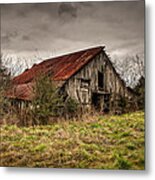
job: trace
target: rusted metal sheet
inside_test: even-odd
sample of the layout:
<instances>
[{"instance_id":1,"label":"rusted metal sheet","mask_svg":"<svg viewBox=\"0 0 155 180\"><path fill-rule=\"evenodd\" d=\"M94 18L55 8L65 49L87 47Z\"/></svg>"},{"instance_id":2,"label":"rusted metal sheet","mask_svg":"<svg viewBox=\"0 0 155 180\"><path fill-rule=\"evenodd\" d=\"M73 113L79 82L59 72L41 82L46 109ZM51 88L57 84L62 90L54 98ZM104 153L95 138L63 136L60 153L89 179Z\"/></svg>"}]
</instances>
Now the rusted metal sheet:
<instances>
[{"instance_id":1,"label":"rusted metal sheet","mask_svg":"<svg viewBox=\"0 0 155 180\"><path fill-rule=\"evenodd\" d=\"M39 64L35 65L31 68L27 70L20 75L14 78L13 81L14 84L23 84L28 83L33 81L38 74L42 73L47 74L51 74L53 80L58 81L63 81L68 79L86 64L96 55L103 50L103 47L95 47L97 48L93 48L77 52L62 56L50 59L44 61Z\"/></svg>"},{"instance_id":2,"label":"rusted metal sheet","mask_svg":"<svg viewBox=\"0 0 155 180\"><path fill-rule=\"evenodd\" d=\"M8 90L5 95L7 97L12 99L16 99L29 101L32 100L33 96L34 98L34 89L33 91L34 84L32 83L26 83L28 84L13 85L13 87Z\"/></svg>"}]
</instances>

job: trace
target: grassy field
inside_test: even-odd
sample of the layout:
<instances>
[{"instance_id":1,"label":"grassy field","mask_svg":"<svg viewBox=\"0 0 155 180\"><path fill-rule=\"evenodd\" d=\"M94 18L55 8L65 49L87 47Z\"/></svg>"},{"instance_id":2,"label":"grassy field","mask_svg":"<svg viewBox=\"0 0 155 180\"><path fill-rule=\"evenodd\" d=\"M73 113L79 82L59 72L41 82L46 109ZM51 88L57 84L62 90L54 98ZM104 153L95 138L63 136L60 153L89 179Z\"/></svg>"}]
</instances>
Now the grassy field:
<instances>
[{"instance_id":1,"label":"grassy field","mask_svg":"<svg viewBox=\"0 0 155 180\"><path fill-rule=\"evenodd\" d=\"M136 112L119 116L107 116L92 117L85 121L58 122L52 125L31 127L24 127L20 128L15 126L10 126L4 125L0 127L1 129L0 164L1 166L32 167L53 167L57 168L61 167L66 168L90 168L113 169L138 169L143 170L145 162L144 159L144 112Z\"/></svg>"}]
</instances>

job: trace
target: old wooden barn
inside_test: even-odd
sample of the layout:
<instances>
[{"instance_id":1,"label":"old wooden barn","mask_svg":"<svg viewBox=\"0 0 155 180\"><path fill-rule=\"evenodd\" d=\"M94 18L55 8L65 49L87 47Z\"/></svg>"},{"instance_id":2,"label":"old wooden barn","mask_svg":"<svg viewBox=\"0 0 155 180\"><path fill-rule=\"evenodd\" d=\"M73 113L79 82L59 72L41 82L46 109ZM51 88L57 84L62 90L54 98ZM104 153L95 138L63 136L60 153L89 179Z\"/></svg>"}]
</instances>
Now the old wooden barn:
<instances>
[{"instance_id":1,"label":"old wooden barn","mask_svg":"<svg viewBox=\"0 0 155 180\"><path fill-rule=\"evenodd\" d=\"M126 87L125 82L121 79L119 75L114 68L112 64L103 47L95 47L54 58L48 59L38 64L34 64L32 68L26 70L21 74L13 79L13 83L14 85L11 91L6 95L10 98L15 100L19 102L31 102L32 98L33 98L32 85L37 75L40 73L51 75L51 77L56 83L59 87L59 90L64 93L68 96L76 100L80 105L86 109L93 108L99 111L105 112L114 111L116 113L121 109L122 103L125 98L129 103L133 102L134 94L130 88Z\"/></svg>"}]
</instances>

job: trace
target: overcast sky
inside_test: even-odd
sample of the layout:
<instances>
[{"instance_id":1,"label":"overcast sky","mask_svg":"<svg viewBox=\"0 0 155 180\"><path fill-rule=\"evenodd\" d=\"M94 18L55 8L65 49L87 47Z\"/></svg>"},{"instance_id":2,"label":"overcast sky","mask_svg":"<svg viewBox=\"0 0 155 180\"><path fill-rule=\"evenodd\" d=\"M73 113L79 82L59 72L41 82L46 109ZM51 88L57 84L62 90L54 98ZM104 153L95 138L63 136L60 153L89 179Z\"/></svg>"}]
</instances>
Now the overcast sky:
<instances>
[{"instance_id":1,"label":"overcast sky","mask_svg":"<svg viewBox=\"0 0 155 180\"><path fill-rule=\"evenodd\" d=\"M144 54L144 1L140 0L139 1L101 2L69 3L56 3L34 4L13 4L1 5L1 51L3 54L29 57L37 56L44 57L55 56L77 50L87 48L92 46L105 45L107 51L112 57L116 55L120 57L125 55Z\"/></svg>"}]
</instances>

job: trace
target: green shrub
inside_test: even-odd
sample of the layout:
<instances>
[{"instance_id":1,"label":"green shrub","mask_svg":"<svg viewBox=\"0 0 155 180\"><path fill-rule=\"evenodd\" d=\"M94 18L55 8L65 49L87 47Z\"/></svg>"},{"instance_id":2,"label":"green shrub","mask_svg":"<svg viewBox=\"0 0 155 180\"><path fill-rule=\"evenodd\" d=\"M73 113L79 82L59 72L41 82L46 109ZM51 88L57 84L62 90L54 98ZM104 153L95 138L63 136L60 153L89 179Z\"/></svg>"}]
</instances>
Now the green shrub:
<instances>
[{"instance_id":1,"label":"green shrub","mask_svg":"<svg viewBox=\"0 0 155 180\"><path fill-rule=\"evenodd\" d=\"M66 116L71 117L69 118L76 116L78 112L78 105L77 101L69 97L66 101L65 103L64 114Z\"/></svg>"},{"instance_id":2,"label":"green shrub","mask_svg":"<svg viewBox=\"0 0 155 180\"><path fill-rule=\"evenodd\" d=\"M59 94L57 89L51 78L51 77L44 75L43 77L43 75L36 79L35 83L34 92L35 96L32 102L32 109L31 111L34 125L35 124L47 124L50 117L51 116L56 116L60 115L59 108L63 106L63 99Z\"/></svg>"},{"instance_id":3,"label":"green shrub","mask_svg":"<svg viewBox=\"0 0 155 180\"><path fill-rule=\"evenodd\" d=\"M53 117L60 117L71 118L77 115L78 105L78 103L73 99L69 97L65 102L63 95L61 95L58 88L57 89L53 81L50 76L45 75L41 75L43 76L38 77L35 82L34 92L35 96L32 102L32 106L31 113L32 120L34 125L36 124L38 125L42 124L43 125L48 124L50 118Z\"/></svg>"}]
</instances>

